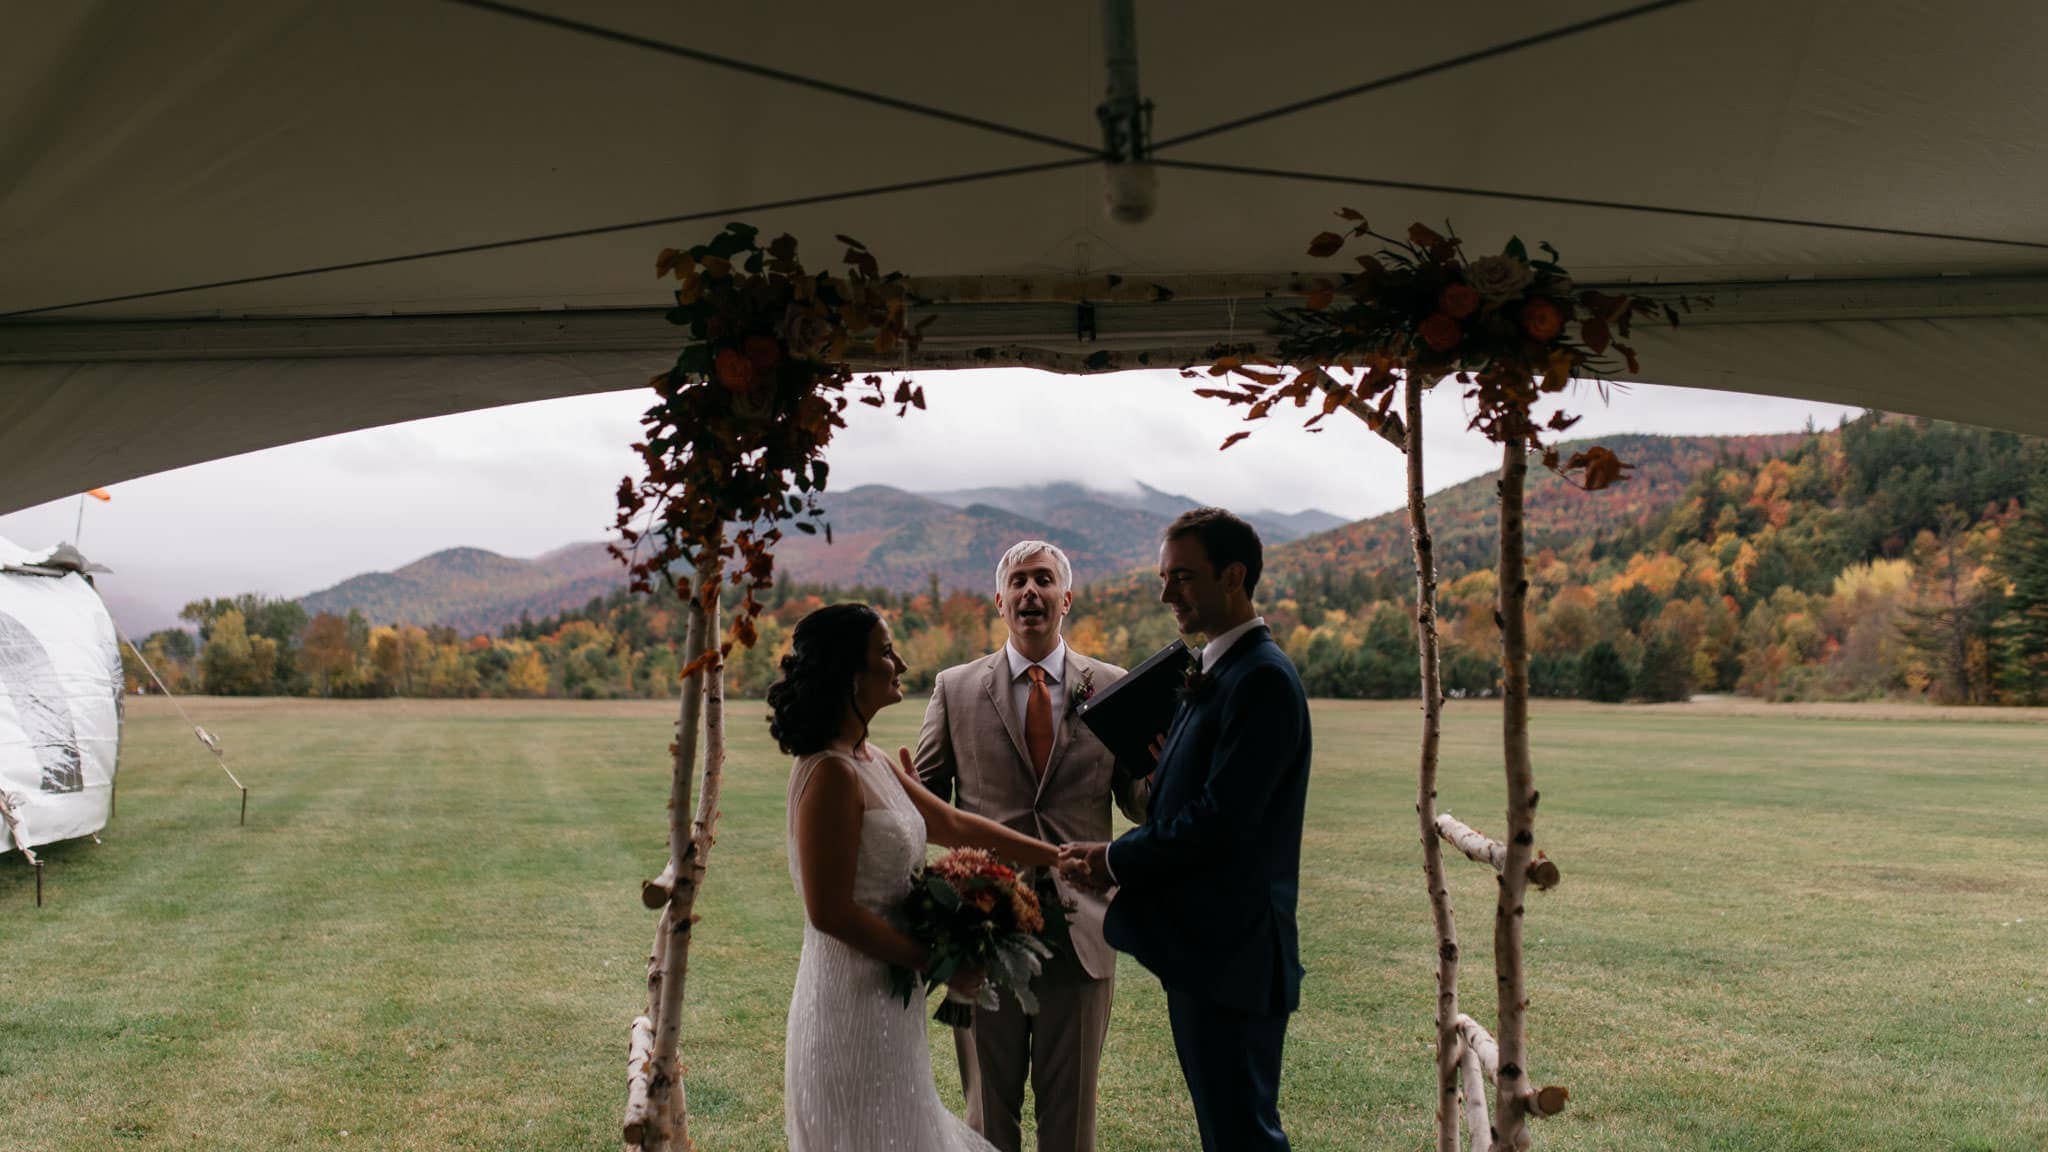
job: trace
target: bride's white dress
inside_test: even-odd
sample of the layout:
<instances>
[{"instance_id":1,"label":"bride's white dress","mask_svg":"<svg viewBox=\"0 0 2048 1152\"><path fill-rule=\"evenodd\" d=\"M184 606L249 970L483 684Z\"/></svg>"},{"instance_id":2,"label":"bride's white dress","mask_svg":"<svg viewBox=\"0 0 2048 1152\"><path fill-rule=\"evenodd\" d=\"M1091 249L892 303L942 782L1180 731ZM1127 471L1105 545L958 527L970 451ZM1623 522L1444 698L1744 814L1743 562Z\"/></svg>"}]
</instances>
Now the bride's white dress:
<instances>
[{"instance_id":1,"label":"bride's white dress","mask_svg":"<svg viewBox=\"0 0 2048 1152\"><path fill-rule=\"evenodd\" d=\"M889 990L888 966L819 931L806 917L801 957L787 1025L785 1065L785 1131L792 1152L994 1152L994 1148L943 1106L935 1089L926 1030L927 1004L920 994L907 1005ZM913 871L924 859L926 825L880 750L866 743L858 751L834 750L798 759L789 784L789 865L800 898L802 889L794 822L796 802L817 766L827 755L848 759L854 766L866 798L854 883L854 900L879 914L890 915L910 890Z\"/></svg>"}]
</instances>

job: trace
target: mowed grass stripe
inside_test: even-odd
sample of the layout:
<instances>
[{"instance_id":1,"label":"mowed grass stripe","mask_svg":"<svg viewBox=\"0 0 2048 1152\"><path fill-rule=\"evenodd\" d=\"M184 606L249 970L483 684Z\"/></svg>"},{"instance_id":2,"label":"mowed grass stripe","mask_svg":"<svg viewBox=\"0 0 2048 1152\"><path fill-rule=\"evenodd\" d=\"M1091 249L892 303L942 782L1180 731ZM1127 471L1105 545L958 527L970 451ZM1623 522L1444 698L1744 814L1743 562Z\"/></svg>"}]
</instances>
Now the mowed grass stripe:
<instances>
[{"instance_id":1,"label":"mowed grass stripe","mask_svg":"<svg viewBox=\"0 0 2048 1152\"><path fill-rule=\"evenodd\" d=\"M27 869L0 861L0 1148L565 1148L615 1145L627 1021L642 1008L653 921L636 889L663 861L672 704L204 702L191 702L252 788L250 827L234 827L235 794L174 715L150 700L132 710L119 814L104 843L52 847L49 908L35 911ZM2038 1149L2048 1145L2048 850L2048 727L2008 724L1564 705L1538 708L1535 747L1542 842L1564 866L1565 884L1529 904L1533 1060L1538 1078L1572 1086L1573 1107L1542 1130L1544 1146L1581 1149ZM1425 1148L1429 1139L1431 943L1415 845L1413 704L1316 704L1317 758L1304 865L1305 1006L1290 1030L1284 1110L1299 1149ZM701 1147L780 1148L782 1036L802 922L784 862L784 757L770 746L757 703L735 702L724 814L693 952L684 1053ZM1121 966L1100 1117L1104 1149L1184 1149L1194 1137L1156 983L1130 962ZM1500 828L1497 707L1457 700L1446 727L1442 805L1486 832ZM1491 877L1452 857L1468 1011L1491 1020ZM875 736L888 749L915 739L915 701L882 714ZM959 1107L948 1038L933 1029L941 1093Z\"/></svg>"}]
</instances>

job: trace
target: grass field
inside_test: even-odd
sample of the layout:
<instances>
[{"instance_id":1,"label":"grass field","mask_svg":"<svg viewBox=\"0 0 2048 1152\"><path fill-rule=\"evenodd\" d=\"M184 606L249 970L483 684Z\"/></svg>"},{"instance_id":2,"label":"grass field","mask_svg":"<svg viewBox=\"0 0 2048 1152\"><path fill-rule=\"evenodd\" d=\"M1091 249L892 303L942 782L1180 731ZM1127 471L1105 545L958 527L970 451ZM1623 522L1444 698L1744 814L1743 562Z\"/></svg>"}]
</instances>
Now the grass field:
<instances>
[{"instance_id":1,"label":"grass field","mask_svg":"<svg viewBox=\"0 0 2048 1152\"><path fill-rule=\"evenodd\" d=\"M641 1006L651 922L636 888L662 861L669 708L650 704L195 702L191 709L223 739L252 793L248 827L235 826L235 792L160 701L131 708L118 815L103 839L48 849L48 907L35 909L29 870L0 856L0 1149L593 1149L617 1146L627 1025ZM1543 839L1566 879L1531 902L1532 1062L1539 1080L1570 1085L1571 1109L1539 1130L1540 1147L1580 1149L2028 1150L2048 1146L2048 727L1850 710L1824 715L1560 705L1539 709L1535 734ZM1302 917L1308 983L1289 1037L1283 1110L1298 1149L1425 1149L1429 1122L1431 947L1413 830L1413 705L1319 703ZM784 759L770 747L756 706L739 705L725 810L690 972L685 1050L698 1145L707 1151L780 1147L782 1034L801 925L782 856ZM1156 984L1131 963L1122 967L1100 1115L1105 1149L1186 1149L1195 1144ZM1494 706L1454 702L1447 719L1443 806L1485 830L1500 826ZM1491 1019L1490 877L1453 857L1468 1009ZM920 711L915 701L884 714L878 736L890 746L910 739ZM947 1046L939 1045L940 1087L957 1103Z\"/></svg>"}]
</instances>

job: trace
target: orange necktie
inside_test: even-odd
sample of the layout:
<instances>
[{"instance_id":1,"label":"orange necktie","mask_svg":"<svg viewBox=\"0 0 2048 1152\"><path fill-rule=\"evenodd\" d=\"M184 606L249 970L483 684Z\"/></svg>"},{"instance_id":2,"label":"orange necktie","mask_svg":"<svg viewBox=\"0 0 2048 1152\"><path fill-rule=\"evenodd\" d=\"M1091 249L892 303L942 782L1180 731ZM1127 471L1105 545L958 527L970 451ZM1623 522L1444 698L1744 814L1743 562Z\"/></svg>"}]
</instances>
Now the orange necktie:
<instances>
[{"instance_id":1,"label":"orange necktie","mask_svg":"<svg viewBox=\"0 0 2048 1152\"><path fill-rule=\"evenodd\" d=\"M1033 664L1027 669L1031 683L1028 691L1025 721L1026 746L1034 774L1041 778L1047 770L1054 740L1054 734L1051 703L1043 667Z\"/></svg>"}]
</instances>

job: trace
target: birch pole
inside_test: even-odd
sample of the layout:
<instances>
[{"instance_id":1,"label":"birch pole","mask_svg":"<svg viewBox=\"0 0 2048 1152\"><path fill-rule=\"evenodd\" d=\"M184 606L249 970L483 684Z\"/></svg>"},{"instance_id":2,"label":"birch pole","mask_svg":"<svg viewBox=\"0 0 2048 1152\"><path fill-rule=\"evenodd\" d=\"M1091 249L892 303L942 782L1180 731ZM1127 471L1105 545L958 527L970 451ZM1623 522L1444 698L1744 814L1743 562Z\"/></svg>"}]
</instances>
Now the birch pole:
<instances>
[{"instance_id":1,"label":"birch pole","mask_svg":"<svg viewBox=\"0 0 2048 1152\"><path fill-rule=\"evenodd\" d=\"M648 1081L652 1063L653 1028L650 1016L642 1015L633 1021L628 1056L628 1093L627 1116L623 1133L628 1148L639 1148L645 1137L645 1118L648 1113Z\"/></svg>"},{"instance_id":2,"label":"birch pole","mask_svg":"<svg viewBox=\"0 0 2048 1152\"><path fill-rule=\"evenodd\" d=\"M1470 1152L1491 1152L1494 1136L1485 1096L1485 1077L1495 1074L1498 1064L1497 1048L1491 1036L1473 1018L1460 1014L1456 1023L1462 1051L1460 1065L1465 1095L1464 1112Z\"/></svg>"},{"instance_id":3,"label":"birch pole","mask_svg":"<svg viewBox=\"0 0 2048 1152\"><path fill-rule=\"evenodd\" d=\"M1502 646L1503 744L1507 797L1507 833L1505 858L1500 865L1494 943L1498 998L1497 1146L1512 1152L1524 1152L1532 1144L1527 1122L1531 1111L1525 1065L1527 1000L1523 959L1523 908L1534 844L1533 823L1538 796L1533 786L1528 730L1528 668L1524 550L1524 495L1528 446L1523 436L1512 436L1503 451L1500 486L1499 620Z\"/></svg>"},{"instance_id":4,"label":"birch pole","mask_svg":"<svg viewBox=\"0 0 2048 1152\"><path fill-rule=\"evenodd\" d=\"M674 996L679 1006L686 986L688 950L692 927L698 919L693 910L705 877L710 847L714 842L725 755L723 719L722 661L715 655L701 673L702 684L703 775L686 860L682 862L676 893L669 909L672 923L683 926L672 934L671 946L682 949L682 958L675 967ZM681 1067L677 1068L670 1105L673 1118L671 1148L691 1150L695 1147L688 1134L687 1102ZM703 609L706 625L707 646L716 647L720 631L716 584L706 592L709 602Z\"/></svg>"},{"instance_id":5,"label":"birch pole","mask_svg":"<svg viewBox=\"0 0 2048 1152\"><path fill-rule=\"evenodd\" d=\"M1405 377L1405 447L1409 522L1416 573L1416 632L1420 670L1422 723L1416 808L1423 851L1423 867L1437 941L1436 1061L1438 1094L1436 1104L1438 1152L1459 1152L1457 1107L1460 1090L1457 987L1459 954L1437 827L1436 804L1442 701L1439 642L1436 620L1436 577L1425 497L1422 392L1435 381L1423 381L1411 370Z\"/></svg>"},{"instance_id":6,"label":"birch pole","mask_svg":"<svg viewBox=\"0 0 2048 1152\"><path fill-rule=\"evenodd\" d=\"M627 1143L646 1152L666 1152L688 1148L687 1138L677 1142L684 1117L678 1058L682 1006L695 885L682 883L686 870L697 875L688 858L694 851L691 810L698 738L704 700L706 667L698 667L681 684L677 738L672 747L672 775L669 807L669 856L659 877L642 885L642 901L662 909L649 970L651 1048L645 1062L645 1088L630 1079L628 1109L621 1131ZM697 661L712 641L720 567L716 546L705 549L686 606L685 657L686 665ZM709 611L702 598L706 587L712 589Z\"/></svg>"}]
</instances>

